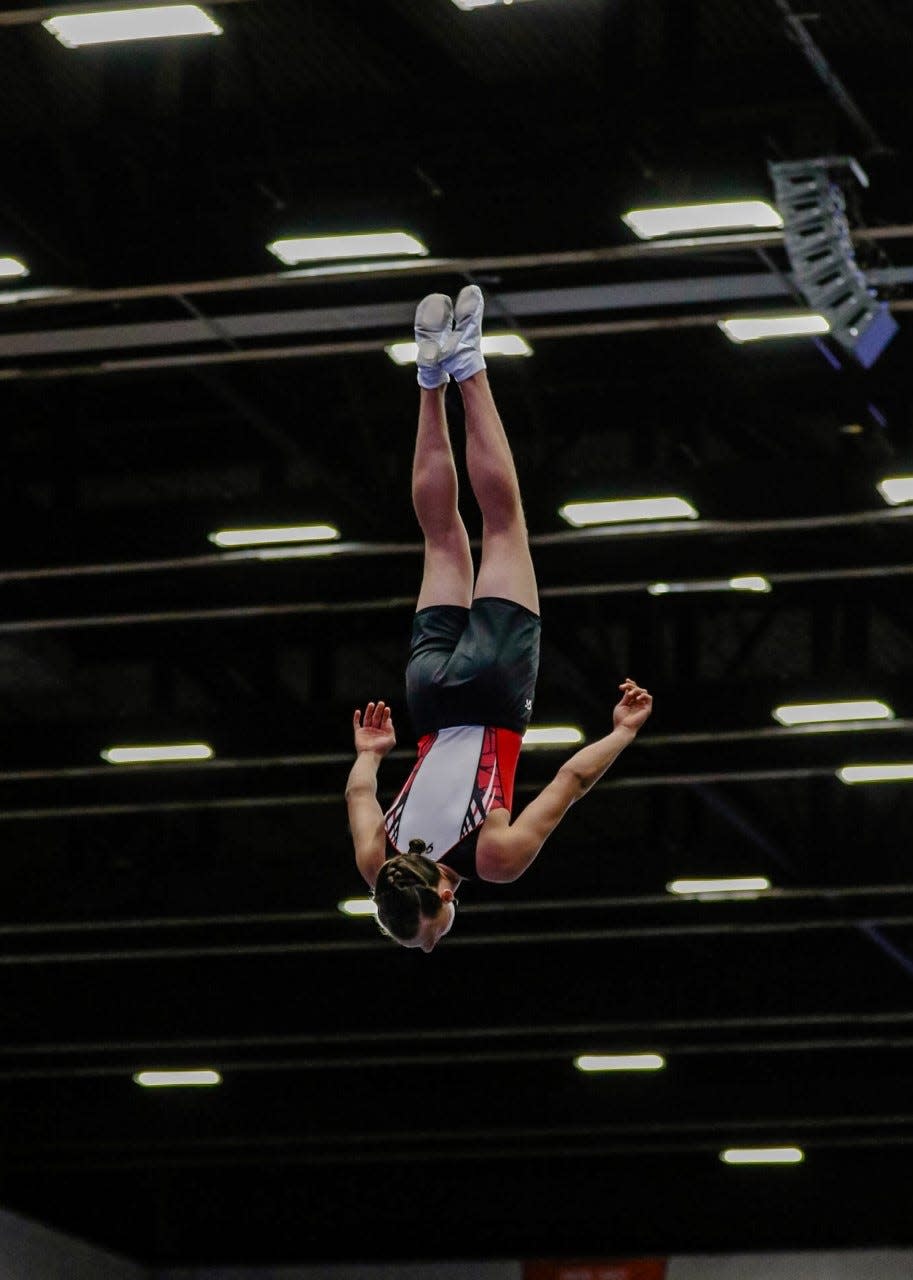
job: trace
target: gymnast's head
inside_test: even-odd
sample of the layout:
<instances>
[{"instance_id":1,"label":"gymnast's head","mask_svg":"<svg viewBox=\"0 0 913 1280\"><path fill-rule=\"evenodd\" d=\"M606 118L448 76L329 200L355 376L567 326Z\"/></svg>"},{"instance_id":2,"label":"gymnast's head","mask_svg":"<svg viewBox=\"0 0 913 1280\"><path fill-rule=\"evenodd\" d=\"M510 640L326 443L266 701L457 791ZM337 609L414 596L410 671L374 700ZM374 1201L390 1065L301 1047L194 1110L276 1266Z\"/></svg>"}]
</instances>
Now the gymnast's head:
<instances>
[{"instance_id":1,"label":"gymnast's head","mask_svg":"<svg viewBox=\"0 0 913 1280\"><path fill-rule=\"evenodd\" d=\"M425 855L425 842L411 839L408 853L398 854L385 862L378 873L374 889L374 899L377 910L377 922L382 932L407 948L419 948L428 953L451 928L455 917L455 897L452 887L444 877L436 863Z\"/></svg>"}]
</instances>

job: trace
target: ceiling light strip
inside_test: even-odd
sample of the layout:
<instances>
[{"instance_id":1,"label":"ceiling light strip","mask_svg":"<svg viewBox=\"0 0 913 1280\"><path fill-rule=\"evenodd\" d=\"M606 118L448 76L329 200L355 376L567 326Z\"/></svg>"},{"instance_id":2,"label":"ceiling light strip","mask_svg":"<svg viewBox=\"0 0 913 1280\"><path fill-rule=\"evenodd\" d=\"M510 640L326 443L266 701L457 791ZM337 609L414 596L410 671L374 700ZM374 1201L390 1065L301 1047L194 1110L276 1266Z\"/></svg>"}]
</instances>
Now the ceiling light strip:
<instances>
[{"instance_id":1,"label":"ceiling light strip","mask_svg":"<svg viewBox=\"0 0 913 1280\"><path fill-rule=\"evenodd\" d=\"M782 725L791 727L797 725L833 723L843 721L890 720L895 717L893 711L886 703L873 699L858 699L857 700L788 704L777 706L772 713L774 718Z\"/></svg>"},{"instance_id":2,"label":"ceiling light strip","mask_svg":"<svg viewBox=\"0 0 913 1280\"><path fill-rule=\"evenodd\" d=\"M665 1057L656 1053L643 1052L624 1054L600 1054L592 1053L579 1055L574 1061L574 1065L582 1072L589 1073L612 1072L638 1072L662 1070L666 1065Z\"/></svg>"},{"instance_id":3,"label":"ceiling light strip","mask_svg":"<svg viewBox=\"0 0 913 1280\"><path fill-rule=\"evenodd\" d=\"M145 1088L214 1086L222 1083L222 1078L218 1071L210 1069L174 1069L160 1070L145 1070L137 1072L133 1075L134 1082Z\"/></svg>"},{"instance_id":4,"label":"ceiling light strip","mask_svg":"<svg viewBox=\"0 0 913 1280\"><path fill-rule=\"evenodd\" d=\"M0 10L0 26L37 25L52 17L122 10L129 8L130 10L162 7L168 0L82 0L78 3L69 3L65 0L58 4L48 4L13 10ZM203 7L208 8L214 5L222 6L239 3L250 3L252 0L201 0Z\"/></svg>"},{"instance_id":5,"label":"ceiling light strip","mask_svg":"<svg viewBox=\"0 0 913 1280\"><path fill-rule=\"evenodd\" d=\"M92 7L68 13L56 12L41 23L65 48L73 50L89 46L130 43L151 40L222 35L224 30L196 4L175 3L135 6L126 1L117 8Z\"/></svg>"},{"instance_id":6,"label":"ceiling light strip","mask_svg":"<svg viewBox=\"0 0 913 1280\"><path fill-rule=\"evenodd\" d=\"M690 233L741 228L782 228L783 220L777 211L769 202L755 199L634 209L623 215L621 220L643 240L674 233Z\"/></svg>"},{"instance_id":7,"label":"ceiling light strip","mask_svg":"<svg viewBox=\"0 0 913 1280\"><path fill-rule=\"evenodd\" d=\"M787 1147L737 1148L726 1149L720 1153L720 1159L725 1163L731 1165L790 1165L800 1163L804 1160L804 1152L799 1148L791 1146Z\"/></svg>"},{"instance_id":8,"label":"ceiling light strip","mask_svg":"<svg viewBox=\"0 0 913 1280\"><path fill-rule=\"evenodd\" d=\"M209 541L223 548L297 543L312 543L338 539L341 535L335 526L324 524L307 524L309 525L257 527L225 529L207 534Z\"/></svg>"},{"instance_id":9,"label":"ceiling light strip","mask_svg":"<svg viewBox=\"0 0 913 1280\"><path fill-rule=\"evenodd\" d=\"M0 256L0 279L18 279L30 275L28 268L17 258L10 256Z\"/></svg>"},{"instance_id":10,"label":"ceiling light strip","mask_svg":"<svg viewBox=\"0 0 913 1280\"><path fill-rule=\"evenodd\" d=\"M180 744L111 747L101 751L101 757L110 764L119 765L166 763L184 763L209 761L214 754L212 749L207 743L186 743Z\"/></svg>"},{"instance_id":11,"label":"ceiling light strip","mask_svg":"<svg viewBox=\"0 0 913 1280\"><path fill-rule=\"evenodd\" d=\"M687 897L737 895L765 893L772 888L770 881L765 877L757 877L703 878L679 879L668 883L666 887L671 894Z\"/></svg>"}]
</instances>

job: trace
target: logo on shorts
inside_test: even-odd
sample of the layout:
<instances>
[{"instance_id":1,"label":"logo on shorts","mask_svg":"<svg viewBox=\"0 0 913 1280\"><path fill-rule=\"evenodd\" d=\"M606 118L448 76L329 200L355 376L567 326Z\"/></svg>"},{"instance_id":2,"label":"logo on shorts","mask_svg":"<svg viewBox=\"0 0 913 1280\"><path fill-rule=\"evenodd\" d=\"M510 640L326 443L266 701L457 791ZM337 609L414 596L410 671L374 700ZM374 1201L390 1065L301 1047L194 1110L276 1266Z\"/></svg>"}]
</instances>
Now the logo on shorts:
<instances>
[{"instance_id":1,"label":"logo on shorts","mask_svg":"<svg viewBox=\"0 0 913 1280\"><path fill-rule=\"evenodd\" d=\"M531 713L533 704L531 699L525 699L525 710Z\"/></svg>"}]
</instances>

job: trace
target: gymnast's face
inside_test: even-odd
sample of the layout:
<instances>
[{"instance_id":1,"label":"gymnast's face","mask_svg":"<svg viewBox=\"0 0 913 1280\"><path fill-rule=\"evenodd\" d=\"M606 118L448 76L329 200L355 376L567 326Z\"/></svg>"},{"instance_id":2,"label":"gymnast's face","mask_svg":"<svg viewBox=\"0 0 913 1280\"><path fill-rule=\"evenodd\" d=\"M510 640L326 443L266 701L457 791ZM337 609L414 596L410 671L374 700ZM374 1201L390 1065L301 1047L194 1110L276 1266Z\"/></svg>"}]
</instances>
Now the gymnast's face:
<instances>
[{"instance_id":1,"label":"gymnast's face","mask_svg":"<svg viewBox=\"0 0 913 1280\"><path fill-rule=\"evenodd\" d=\"M456 913L455 897L451 887L443 882L435 890L439 895L443 905L441 911L432 919L423 916L420 921L420 931L416 938L402 944L408 948L420 948L427 953L433 950L438 941L448 933L452 927Z\"/></svg>"}]
</instances>

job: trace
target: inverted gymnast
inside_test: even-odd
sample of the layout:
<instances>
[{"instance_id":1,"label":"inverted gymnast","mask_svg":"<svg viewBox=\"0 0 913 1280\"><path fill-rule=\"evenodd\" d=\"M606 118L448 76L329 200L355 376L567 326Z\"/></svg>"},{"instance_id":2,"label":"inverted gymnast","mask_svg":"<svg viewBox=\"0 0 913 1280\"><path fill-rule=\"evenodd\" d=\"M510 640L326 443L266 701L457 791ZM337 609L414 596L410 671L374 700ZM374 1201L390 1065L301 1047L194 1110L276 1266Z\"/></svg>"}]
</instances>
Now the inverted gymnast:
<instances>
[{"instance_id":1,"label":"inverted gymnast","mask_svg":"<svg viewBox=\"0 0 913 1280\"><path fill-rule=\"evenodd\" d=\"M420 406L412 479L412 500L424 537L424 566L406 672L407 705L418 740L418 757L408 779L385 815L377 801L377 772L382 759L396 744L390 706L372 701L353 718L356 759L347 781L346 802L358 869L373 892L380 928L404 946L430 952L454 924L456 891L464 877L500 883L516 880L528 868L569 807L597 782L650 716L652 696L628 677L619 687L623 696L613 710L613 732L579 750L561 766L550 784L511 822L513 782L523 734L531 720L539 654L539 600L513 457L491 393L481 349L482 292L468 285L454 304L443 294L431 294L418 305L415 318ZM458 383L465 411L467 471L483 520L481 559L475 579L468 536L458 510L457 474L449 438L444 396L451 375Z\"/></svg>"}]
</instances>

